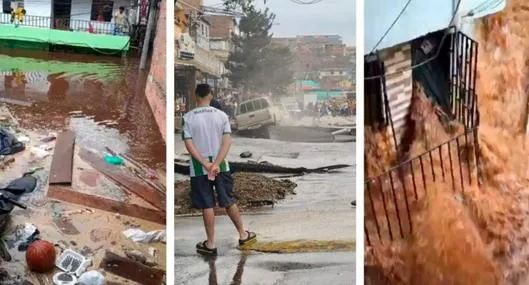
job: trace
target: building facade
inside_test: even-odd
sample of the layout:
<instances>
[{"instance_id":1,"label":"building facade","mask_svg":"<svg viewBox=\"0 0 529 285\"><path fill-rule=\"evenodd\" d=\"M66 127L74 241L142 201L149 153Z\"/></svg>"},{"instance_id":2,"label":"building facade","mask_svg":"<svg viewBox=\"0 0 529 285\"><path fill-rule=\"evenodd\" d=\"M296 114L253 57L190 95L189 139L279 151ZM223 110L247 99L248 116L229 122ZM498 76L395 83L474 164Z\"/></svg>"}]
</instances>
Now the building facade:
<instances>
[{"instance_id":1,"label":"building facade","mask_svg":"<svg viewBox=\"0 0 529 285\"><path fill-rule=\"evenodd\" d=\"M496 1L496 5L489 5L484 8L479 8L483 1L464 0L460 2L451 0L439 1L412 1L393 27L381 41L383 35L399 13L406 1L375 0L366 2L366 15L365 50L365 92L364 96L366 117L365 124L373 126L386 124L391 126L388 130L398 146L404 134L414 91L414 81L422 85L427 96L441 108L450 113L451 80L458 75L451 72L461 67L461 61L470 61L470 57L477 57L477 46L471 49L474 23L476 19L501 11L505 6L505 1ZM468 46L453 46L461 43L455 39L459 37L469 42ZM467 54L455 53L467 49L472 51ZM448 28L451 23L454 28Z\"/></svg>"},{"instance_id":2,"label":"building facade","mask_svg":"<svg viewBox=\"0 0 529 285\"><path fill-rule=\"evenodd\" d=\"M95 52L99 50L105 53L125 54L129 48L129 34L131 23L120 25L114 23L113 16L121 6L126 8L129 18L139 13L138 5L131 5L130 1L125 0L105 1L96 1L66 0L60 3L49 0L27 0L14 2L2 1L2 13L0 13L0 46L4 46L20 48L47 49L53 46L68 46L81 51ZM10 12L13 6L23 6L27 13L22 22L11 23L11 17ZM139 17L132 17L133 21Z\"/></svg>"}]
</instances>

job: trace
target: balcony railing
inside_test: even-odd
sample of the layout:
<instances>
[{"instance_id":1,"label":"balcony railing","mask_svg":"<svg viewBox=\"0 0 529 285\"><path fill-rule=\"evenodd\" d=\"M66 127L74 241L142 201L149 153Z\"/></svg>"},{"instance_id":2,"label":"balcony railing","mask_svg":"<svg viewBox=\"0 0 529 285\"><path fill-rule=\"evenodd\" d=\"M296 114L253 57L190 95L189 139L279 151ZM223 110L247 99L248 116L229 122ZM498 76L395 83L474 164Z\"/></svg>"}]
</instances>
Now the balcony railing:
<instances>
[{"instance_id":1,"label":"balcony railing","mask_svg":"<svg viewBox=\"0 0 529 285\"><path fill-rule=\"evenodd\" d=\"M413 232L413 217L418 204L425 197L436 187L436 182L444 182L446 186L451 188L453 192L465 192L465 188L476 185L479 176L478 133L478 128L467 129L464 133L388 170L379 176L368 178L365 183L364 191L366 208L364 229L366 241L366 245L370 246L374 243L383 243L408 238Z\"/></svg>"},{"instance_id":2,"label":"balcony railing","mask_svg":"<svg viewBox=\"0 0 529 285\"><path fill-rule=\"evenodd\" d=\"M129 35L129 26L108 22L92 21L76 19L58 18L53 19L50 17L40 16L26 15L21 22L12 20L11 14L0 13L0 24L8 24L25 27L32 27L81 32L86 32L95 34L118 35Z\"/></svg>"}]
</instances>

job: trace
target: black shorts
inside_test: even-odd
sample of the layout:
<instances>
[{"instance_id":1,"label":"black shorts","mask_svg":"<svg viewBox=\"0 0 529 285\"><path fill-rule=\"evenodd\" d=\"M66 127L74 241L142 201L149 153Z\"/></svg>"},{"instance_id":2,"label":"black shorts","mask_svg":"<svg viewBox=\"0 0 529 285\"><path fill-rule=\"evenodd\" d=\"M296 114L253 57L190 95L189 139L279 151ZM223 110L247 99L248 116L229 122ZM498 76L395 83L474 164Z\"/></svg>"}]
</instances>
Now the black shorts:
<instances>
[{"instance_id":1,"label":"black shorts","mask_svg":"<svg viewBox=\"0 0 529 285\"><path fill-rule=\"evenodd\" d=\"M207 175L191 177L191 195L192 207L196 209L203 209L214 208L216 205L216 200L217 198L219 207L226 208L234 204L236 200L233 189L233 180L231 174L228 172L218 173L215 181L210 181Z\"/></svg>"}]
</instances>

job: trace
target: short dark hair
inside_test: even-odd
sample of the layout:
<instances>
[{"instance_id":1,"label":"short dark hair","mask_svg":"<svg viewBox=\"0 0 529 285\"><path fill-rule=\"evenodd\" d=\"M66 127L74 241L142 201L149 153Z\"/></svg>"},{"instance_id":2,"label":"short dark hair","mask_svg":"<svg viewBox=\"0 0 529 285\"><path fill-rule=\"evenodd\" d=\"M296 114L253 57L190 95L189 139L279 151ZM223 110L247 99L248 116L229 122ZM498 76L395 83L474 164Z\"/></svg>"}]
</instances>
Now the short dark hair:
<instances>
[{"instance_id":1,"label":"short dark hair","mask_svg":"<svg viewBox=\"0 0 529 285\"><path fill-rule=\"evenodd\" d=\"M198 84L196 88L195 94L200 97L203 98L204 98L207 96L211 93L211 89L209 85L207 84Z\"/></svg>"},{"instance_id":2,"label":"short dark hair","mask_svg":"<svg viewBox=\"0 0 529 285\"><path fill-rule=\"evenodd\" d=\"M125 10L125 7L124 6L120 6L119 9L120 10Z\"/></svg>"}]
</instances>

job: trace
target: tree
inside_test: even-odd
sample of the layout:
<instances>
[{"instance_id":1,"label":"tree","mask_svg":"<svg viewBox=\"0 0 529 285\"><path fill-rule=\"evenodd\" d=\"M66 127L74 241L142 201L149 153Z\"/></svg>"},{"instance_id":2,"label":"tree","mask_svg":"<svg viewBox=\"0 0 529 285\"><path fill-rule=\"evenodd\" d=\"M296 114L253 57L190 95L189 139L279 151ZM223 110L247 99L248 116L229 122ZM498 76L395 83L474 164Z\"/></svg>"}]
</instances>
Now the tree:
<instances>
[{"instance_id":1,"label":"tree","mask_svg":"<svg viewBox=\"0 0 529 285\"><path fill-rule=\"evenodd\" d=\"M269 33L276 16L267 9L263 11L257 9L251 4L243 8L245 16L241 18L239 25L240 34L233 34L231 39L235 49L230 53L226 64L226 68L229 72L227 76L235 87L242 87L245 91L268 92L282 92L292 81L292 72L290 71L291 55L287 47L278 47L271 45L272 34Z\"/></svg>"},{"instance_id":2,"label":"tree","mask_svg":"<svg viewBox=\"0 0 529 285\"><path fill-rule=\"evenodd\" d=\"M226 9L229 10L235 10L239 9L243 11L244 12L255 7L254 4L255 0L224 0L223 3ZM264 4L266 4L266 0L263 0Z\"/></svg>"}]
</instances>

